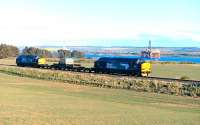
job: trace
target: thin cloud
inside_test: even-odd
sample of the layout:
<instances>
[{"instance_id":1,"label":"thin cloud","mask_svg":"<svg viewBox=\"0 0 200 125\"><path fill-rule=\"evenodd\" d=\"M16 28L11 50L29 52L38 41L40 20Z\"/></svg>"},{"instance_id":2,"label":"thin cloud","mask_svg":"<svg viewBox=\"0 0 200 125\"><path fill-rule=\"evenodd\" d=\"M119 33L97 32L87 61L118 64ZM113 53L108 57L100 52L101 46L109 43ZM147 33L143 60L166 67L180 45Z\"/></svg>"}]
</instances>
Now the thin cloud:
<instances>
[{"instance_id":1,"label":"thin cloud","mask_svg":"<svg viewBox=\"0 0 200 125\"><path fill-rule=\"evenodd\" d=\"M113 42L108 42L114 40L126 40L139 41L158 40L164 37L170 40L173 39L180 40L180 42L189 40L197 42L200 42L199 33L193 33L196 32L200 32L200 24L196 22L200 19L196 15L198 9L194 9L195 6L187 6L185 9L184 6L178 6L180 2L175 2L180 10L170 14L171 10L167 10L160 11L155 9L157 7L162 10L161 6L165 5L156 5L155 8L151 5L150 10L140 10L145 8L141 1L138 8L137 2L129 1L122 2L123 4L122 8L120 8L120 1L116 2L109 2L111 6L103 7L106 2L103 0L100 5L95 4L95 2L92 3L92 7L82 3L78 5L72 2L60 2L53 8L54 6L47 3L42 4L38 1L30 7L30 0L28 3L24 1L24 6L22 1L20 7L16 2L13 6L12 2L8 2L7 7L0 6L0 13L1 17L0 24L0 41L6 43L14 44L19 46L28 45L95 45L99 45L98 41L102 40L107 41L107 44L116 44ZM136 6L137 8L132 7L131 5ZM169 6L171 5L167 5L168 1L165 6ZM62 9L59 8L62 4ZM175 4L173 9L176 9ZM93 40L93 43L88 41ZM118 41L117 45L120 45ZM123 42L121 44L123 47Z\"/></svg>"}]
</instances>

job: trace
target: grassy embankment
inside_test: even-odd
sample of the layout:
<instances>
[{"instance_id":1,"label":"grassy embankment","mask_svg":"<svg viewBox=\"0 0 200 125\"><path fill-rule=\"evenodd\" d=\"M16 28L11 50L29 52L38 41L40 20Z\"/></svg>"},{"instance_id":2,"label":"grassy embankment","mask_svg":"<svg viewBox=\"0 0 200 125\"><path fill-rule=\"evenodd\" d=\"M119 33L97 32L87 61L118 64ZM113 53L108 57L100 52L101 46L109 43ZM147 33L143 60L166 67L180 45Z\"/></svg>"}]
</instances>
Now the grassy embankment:
<instances>
[{"instance_id":1,"label":"grassy embankment","mask_svg":"<svg viewBox=\"0 0 200 125\"><path fill-rule=\"evenodd\" d=\"M41 69L30 68L14 67L0 66L0 72L16 76L26 77L30 78L46 80L56 81L81 85L93 86L97 87L116 88L127 89L131 90L148 92L163 93L168 94L181 95L186 96L184 95L191 96L200 96L200 87L197 83L197 85L189 84L184 84L180 82L176 81L172 81L152 80L148 79L131 77L121 76L102 75L89 73L70 72L62 71L49 70Z\"/></svg>"},{"instance_id":2,"label":"grassy embankment","mask_svg":"<svg viewBox=\"0 0 200 125\"><path fill-rule=\"evenodd\" d=\"M8 75L0 73L0 125L72 125L148 125L199 125L200 121L200 102L199 98L181 97L177 96L148 93L130 91L118 89L114 89L98 88L86 86L55 82L41 80L37 80Z\"/></svg>"}]
</instances>

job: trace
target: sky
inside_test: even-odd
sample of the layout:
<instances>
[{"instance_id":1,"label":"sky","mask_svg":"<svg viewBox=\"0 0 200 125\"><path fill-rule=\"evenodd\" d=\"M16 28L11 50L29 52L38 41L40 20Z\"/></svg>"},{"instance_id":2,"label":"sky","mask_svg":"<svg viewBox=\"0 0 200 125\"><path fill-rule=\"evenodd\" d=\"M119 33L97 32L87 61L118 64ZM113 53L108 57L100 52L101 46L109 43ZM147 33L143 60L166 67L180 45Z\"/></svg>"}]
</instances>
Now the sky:
<instances>
[{"instance_id":1,"label":"sky","mask_svg":"<svg viewBox=\"0 0 200 125\"><path fill-rule=\"evenodd\" d=\"M2 43L11 44L19 46L95 46L146 46L151 39L153 46L172 47L200 47L200 0L0 0L0 42Z\"/></svg>"}]
</instances>

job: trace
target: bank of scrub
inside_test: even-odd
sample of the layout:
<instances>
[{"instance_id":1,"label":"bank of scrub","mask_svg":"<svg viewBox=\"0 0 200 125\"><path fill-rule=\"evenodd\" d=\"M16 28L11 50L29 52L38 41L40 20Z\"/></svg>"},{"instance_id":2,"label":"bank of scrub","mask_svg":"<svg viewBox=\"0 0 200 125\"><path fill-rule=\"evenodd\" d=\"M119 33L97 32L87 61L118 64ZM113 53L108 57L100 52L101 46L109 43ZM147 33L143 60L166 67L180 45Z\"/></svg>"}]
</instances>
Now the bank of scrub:
<instances>
[{"instance_id":1,"label":"bank of scrub","mask_svg":"<svg viewBox=\"0 0 200 125\"><path fill-rule=\"evenodd\" d=\"M180 82L169 82L158 80L151 80L139 78L123 77L104 75L85 73L70 72L54 71L48 70L38 69L11 67L0 67L0 72L23 77L35 78L36 79L51 80L74 84L88 85L97 87L118 88L131 90L149 92L162 93L178 95L187 96L199 96L200 98L200 85L187 85Z\"/></svg>"}]
</instances>

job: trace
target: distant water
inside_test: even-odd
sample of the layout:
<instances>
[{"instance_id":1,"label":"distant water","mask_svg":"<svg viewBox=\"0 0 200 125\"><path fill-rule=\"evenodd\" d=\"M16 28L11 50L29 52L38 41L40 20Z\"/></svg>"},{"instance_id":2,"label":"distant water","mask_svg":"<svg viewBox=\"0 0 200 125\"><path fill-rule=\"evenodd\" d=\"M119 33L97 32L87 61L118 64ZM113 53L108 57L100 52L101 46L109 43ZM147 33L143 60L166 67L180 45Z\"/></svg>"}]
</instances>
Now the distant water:
<instances>
[{"instance_id":1,"label":"distant water","mask_svg":"<svg viewBox=\"0 0 200 125\"><path fill-rule=\"evenodd\" d=\"M186 56L188 57L181 56L183 57L169 56L161 56L161 58L159 59L145 59L148 60L155 60L159 61L174 62L186 62L195 63L199 63L200 65L200 57L190 57ZM137 58L141 56L133 56L135 55L131 56L118 56L110 54L95 54L87 53L86 55L85 53L85 58L93 58L108 57L120 57L133 58Z\"/></svg>"}]
</instances>

